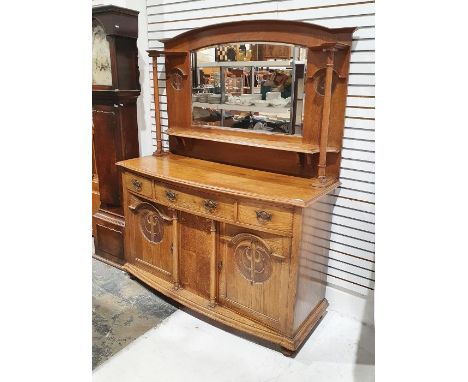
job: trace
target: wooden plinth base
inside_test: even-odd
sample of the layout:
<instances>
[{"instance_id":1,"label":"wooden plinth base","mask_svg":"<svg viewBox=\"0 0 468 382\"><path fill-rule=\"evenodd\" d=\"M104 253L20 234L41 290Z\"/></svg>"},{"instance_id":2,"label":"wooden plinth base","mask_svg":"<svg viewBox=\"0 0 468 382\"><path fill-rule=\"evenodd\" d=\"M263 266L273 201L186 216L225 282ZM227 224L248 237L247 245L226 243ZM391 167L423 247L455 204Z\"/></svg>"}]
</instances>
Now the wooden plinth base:
<instances>
[{"instance_id":1,"label":"wooden plinth base","mask_svg":"<svg viewBox=\"0 0 468 382\"><path fill-rule=\"evenodd\" d=\"M124 238L125 221L123 216L117 213L100 209L93 215L93 227L95 251L94 257L116 267L121 269L125 263L124 254Z\"/></svg>"},{"instance_id":2,"label":"wooden plinth base","mask_svg":"<svg viewBox=\"0 0 468 382\"><path fill-rule=\"evenodd\" d=\"M328 302L325 298L319 303L299 328L293 337L289 337L270 328L233 311L221 305L217 305L213 307L208 306L207 300L189 291L182 288L174 290L173 284L160 278L129 263L125 263L124 269L129 273L156 290L180 303L196 312L200 313L209 318L233 328L281 346L283 352L293 355L302 344L315 327L325 313L328 306Z\"/></svg>"}]
</instances>

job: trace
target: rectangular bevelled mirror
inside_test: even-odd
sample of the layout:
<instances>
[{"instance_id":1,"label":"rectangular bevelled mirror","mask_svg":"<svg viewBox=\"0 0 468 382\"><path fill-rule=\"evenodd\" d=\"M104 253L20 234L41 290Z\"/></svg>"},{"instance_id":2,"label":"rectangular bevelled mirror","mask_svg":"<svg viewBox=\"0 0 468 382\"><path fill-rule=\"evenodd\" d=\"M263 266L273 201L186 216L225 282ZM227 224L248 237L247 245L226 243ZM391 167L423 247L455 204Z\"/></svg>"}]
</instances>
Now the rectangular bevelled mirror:
<instances>
[{"instance_id":1,"label":"rectangular bevelled mirror","mask_svg":"<svg viewBox=\"0 0 468 382\"><path fill-rule=\"evenodd\" d=\"M307 60L307 48L295 45L264 42L232 43L207 47L191 52L192 96L192 122L194 126L240 129L272 134L302 135L304 111L304 83L306 76Z\"/></svg>"}]
</instances>

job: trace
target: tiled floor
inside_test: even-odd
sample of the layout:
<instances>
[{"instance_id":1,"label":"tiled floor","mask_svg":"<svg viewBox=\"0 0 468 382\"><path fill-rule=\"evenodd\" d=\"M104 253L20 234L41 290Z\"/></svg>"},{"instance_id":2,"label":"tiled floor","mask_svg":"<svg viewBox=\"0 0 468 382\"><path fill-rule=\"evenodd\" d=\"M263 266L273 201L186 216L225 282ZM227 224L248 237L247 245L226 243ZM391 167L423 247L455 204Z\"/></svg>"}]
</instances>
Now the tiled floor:
<instances>
[{"instance_id":1,"label":"tiled floor","mask_svg":"<svg viewBox=\"0 0 468 382\"><path fill-rule=\"evenodd\" d=\"M163 300L139 283L130 279L126 273L93 258L92 291L93 306L92 313L93 343L92 356L92 363L93 369L127 345L132 341L159 324L177 309L169 303Z\"/></svg>"},{"instance_id":2,"label":"tiled floor","mask_svg":"<svg viewBox=\"0 0 468 382\"><path fill-rule=\"evenodd\" d=\"M330 310L299 352L294 358L288 358L278 352L226 331L182 310L175 309L118 270L106 266L113 275L104 285L110 286L109 290L118 291L115 298L124 306L128 304L128 309L136 309L130 321L126 313L118 315L109 328L111 334L106 339L100 338L105 343L111 335L111 344L105 345L111 355L117 348L124 348L95 369L93 376L93 382L144 382L148 381L235 382L241 381L250 382L316 382L327 381L365 382L374 380L374 329ZM123 347L140 334L142 335L126 347ZM142 309L134 307L140 305L139 300L144 302ZM107 357L98 355L100 361ZM145 324L136 324L142 319ZM118 286L122 281L126 286ZM122 342L119 338L128 339ZM151 326L149 331L142 333Z\"/></svg>"}]
</instances>

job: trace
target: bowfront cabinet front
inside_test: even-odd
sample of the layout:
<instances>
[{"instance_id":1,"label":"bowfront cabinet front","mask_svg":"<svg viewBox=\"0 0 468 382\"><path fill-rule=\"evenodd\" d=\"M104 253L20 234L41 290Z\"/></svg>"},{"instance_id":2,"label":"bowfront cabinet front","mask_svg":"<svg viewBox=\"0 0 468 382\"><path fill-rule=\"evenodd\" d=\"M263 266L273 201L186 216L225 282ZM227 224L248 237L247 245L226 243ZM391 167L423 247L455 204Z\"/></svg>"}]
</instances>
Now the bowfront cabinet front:
<instances>
[{"instance_id":1,"label":"bowfront cabinet front","mask_svg":"<svg viewBox=\"0 0 468 382\"><path fill-rule=\"evenodd\" d=\"M316 259L306 259L302 249L308 244L302 236L302 215L307 206L300 193L297 198L281 198L291 186L289 176L277 175L271 180L271 174L257 171L238 173L235 167L221 164L214 165L197 159L185 158L171 154L166 156L138 158L121 162L125 221L125 270L169 297L219 322L281 345L284 351L294 351L324 313L327 306L323 289L313 286L321 283L321 273L307 274ZM255 182L250 196L235 189L227 192L214 181L223 175L239 186L247 179ZM208 165L214 174L210 187L200 185L197 171L205 171ZM318 199L328 190L315 190L306 197L306 201ZM267 185L270 193L260 195L252 192ZM304 179L301 183L302 190L309 192ZM314 293L308 293L307 288L312 288ZM275 201L268 202L267 197Z\"/></svg>"},{"instance_id":2,"label":"bowfront cabinet front","mask_svg":"<svg viewBox=\"0 0 468 382\"><path fill-rule=\"evenodd\" d=\"M266 230L292 228L284 223L284 210L278 207L265 211L259 202L231 199L222 195L211 194L209 199L207 193L203 191L152 180L132 173L125 173L123 177L126 188L126 219L127 259L131 265L146 272L159 279L168 282L173 293L183 291L200 301L205 301L204 305L212 309L219 305L237 314L281 333L287 333L287 313L291 252L291 234L275 234L248 228L256 224ZM258 212L258 218L248 219L249 213L243 209L244 205ZM218 219L232 220L231 224Z\"/></svg>"}]
</instances>

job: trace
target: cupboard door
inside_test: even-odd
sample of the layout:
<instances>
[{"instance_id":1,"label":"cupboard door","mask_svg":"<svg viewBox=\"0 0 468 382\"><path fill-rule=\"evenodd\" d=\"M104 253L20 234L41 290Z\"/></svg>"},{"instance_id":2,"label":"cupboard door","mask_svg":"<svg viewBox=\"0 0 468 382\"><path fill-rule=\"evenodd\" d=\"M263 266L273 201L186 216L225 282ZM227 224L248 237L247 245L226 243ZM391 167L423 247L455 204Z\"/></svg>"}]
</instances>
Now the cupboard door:
<instances>
[{"instance_id":1,"label":"cupboard door","mask_svg":"<svg viewBox=\"0 0 468 382\"><path fill-rule=\"evenodd\" d=\"M209 299L210 295L210 265L211 251L209 243L211 234L210 229L212 220L187 213L180 212L179 218L180 236L179 256L180 260L180 282L182 287L202 297Z\"/></svg>"},{"instance_id":2,"label":"cupboard door","mask_svg":"<svg viewBox=\"0 0 468 382\"><path fill-rule=\"evenodd\" d=\"M100 202L110 206L121 206L121 182L119 172L115 164L119 159L116 148L116 133L119 129L115 109L112 105L93 105L93 129L94 133L93 138L95 146L95 163L97 172L99 179Z\"/></svg>"},{"instance_id":3,"label":"cupboard door","mask_svg":"<svg viewBox=\"0 0 468 382\"><path fill-rule=\"evenodd\" d=\"M289 260L290 242L289 238L266 233L248 230L238 227L223 224L221 235L221 245L222 269L220 277L220 303L253 319L280 331L285 331L289 268L290 264Z\"/></svg>"},{"instance_id":4,"label":"cupboard door","mask_svg":"<svg viewBox=\"0 0 468 382\"><path fill-rule=\"evenodd\" d=\"M172 219L166 207L142 200L133 195L129 194L128 208L126 228L127 234L126 238L129 242L128 260L134 264L168 281L172 281L172 258L173 242Z\"/></svg>"}]
</instances>

